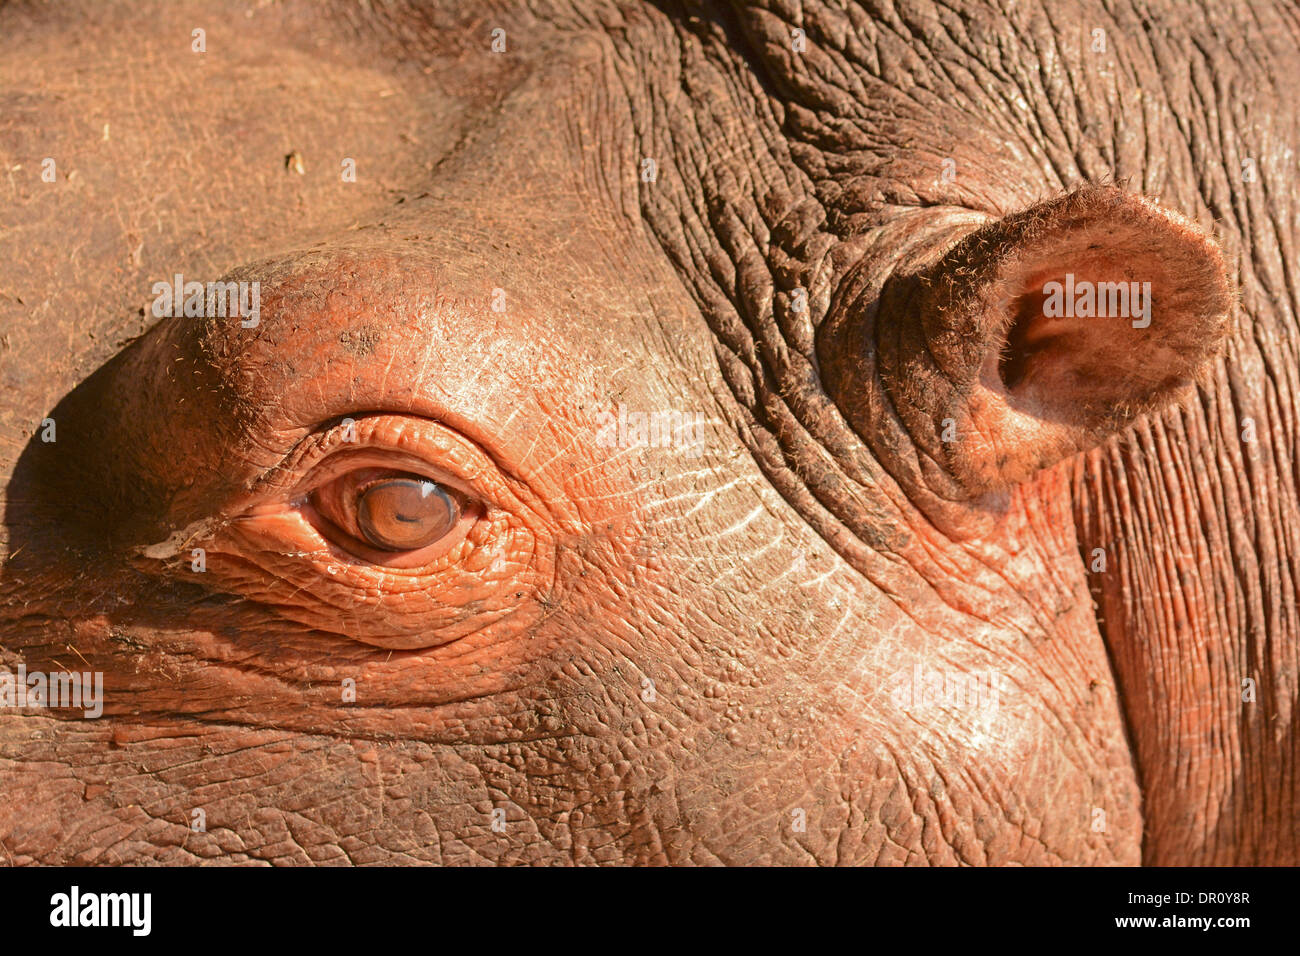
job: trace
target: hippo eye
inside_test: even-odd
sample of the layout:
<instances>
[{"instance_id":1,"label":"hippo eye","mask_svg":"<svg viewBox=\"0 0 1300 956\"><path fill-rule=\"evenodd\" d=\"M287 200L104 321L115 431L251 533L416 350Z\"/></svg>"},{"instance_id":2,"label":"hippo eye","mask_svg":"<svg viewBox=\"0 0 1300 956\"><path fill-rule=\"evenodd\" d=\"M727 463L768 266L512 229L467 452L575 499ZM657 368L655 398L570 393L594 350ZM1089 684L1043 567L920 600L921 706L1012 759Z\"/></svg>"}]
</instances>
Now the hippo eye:
<instances>
[{"instance_id":1,"label":"hippo eye","mask_svg":"<svg viewBox=\"0 0 1300 956\"><path fill-rule=\"evenodd\" d=\"M455 501L448 493L431 481L411 478L394 478L374 483L360 493L357 504L358 526L366 540L374 546L388 550L410 550L431 544L447 533L459 517L459 510Z\"/></svg>"},{"instance_id":2,"label":"hippo eye","mask_svg":"<svg viewBox=\"0 0 1300 956\"><path fill-rule=\"evenodd\" d=\"M316 490L311 497L311 502L317 512L346 537L355 539L377 550L387 552L408 552L428 547L447 535L457 524L467 509L460 493L423 476L371 468L350 472Z\"/></svg>"}]
</instances>

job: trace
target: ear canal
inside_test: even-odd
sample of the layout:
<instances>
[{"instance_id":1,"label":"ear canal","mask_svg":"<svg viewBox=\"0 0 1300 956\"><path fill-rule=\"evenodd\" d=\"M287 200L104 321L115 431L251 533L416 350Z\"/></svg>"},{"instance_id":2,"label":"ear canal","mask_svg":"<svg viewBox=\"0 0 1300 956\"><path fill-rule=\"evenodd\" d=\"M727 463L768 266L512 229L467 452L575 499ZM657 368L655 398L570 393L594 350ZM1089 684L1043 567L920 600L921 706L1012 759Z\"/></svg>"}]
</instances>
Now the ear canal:
<instances>
[{"instance_id":1,"label":"ear canal","mask_svg":"<svg viewBox=\"0 0 1300 956\"><path fill-rule=\"evenodd\" d=\"M874 326L877 376L890 405L923 455L941 466L967 495L975 496L1025 480L1038 470L1099 443L1141 415L1167 405L1200 376L1224 345L1233 301L1223 257L1216 243L1190 222L1147 199L1112 187L1087 187L981 227L917 272L893 275L881 288Z\"/></svg>"}]
</instances>

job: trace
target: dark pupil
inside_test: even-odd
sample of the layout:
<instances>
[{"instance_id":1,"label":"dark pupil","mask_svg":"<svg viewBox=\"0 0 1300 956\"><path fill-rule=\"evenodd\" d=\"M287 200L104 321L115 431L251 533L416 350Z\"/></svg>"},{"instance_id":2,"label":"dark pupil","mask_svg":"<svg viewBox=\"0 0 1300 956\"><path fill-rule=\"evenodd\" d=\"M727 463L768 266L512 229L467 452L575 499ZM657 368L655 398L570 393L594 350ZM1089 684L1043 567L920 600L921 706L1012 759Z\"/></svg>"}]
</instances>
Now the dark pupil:
<instances>
[{"instance_id":1,"label":"dark pupil","mask_svg":"<svg viewBox=\"0 0 1300 956\"><path fill-rule=\"evenodd\" d=\"M357 503L358 526L369 543L385 550L412 550L432 543L447 533L459 518L459 510L453 498L433 482L410 478L397 478L379 481L364 490Z\"/></svg>"}]
</instances>

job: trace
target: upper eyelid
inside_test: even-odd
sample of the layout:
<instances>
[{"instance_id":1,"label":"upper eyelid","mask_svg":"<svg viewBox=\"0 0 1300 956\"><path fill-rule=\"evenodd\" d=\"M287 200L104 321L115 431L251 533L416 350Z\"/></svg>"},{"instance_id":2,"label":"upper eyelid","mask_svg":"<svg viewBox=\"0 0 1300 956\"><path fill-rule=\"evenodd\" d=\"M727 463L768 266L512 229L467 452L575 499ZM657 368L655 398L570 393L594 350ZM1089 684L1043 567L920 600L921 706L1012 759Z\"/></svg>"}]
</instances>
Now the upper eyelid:
<instances>
[{"instance_id":1,"label":"upper eyelid","mask_svg":"<svg viewBox=\"0 0 1300 956\"><path fill-rule=\"evenodd\" d=\"M407 412L376 411L348 413L326 420L302 435L280 460L245 488L244 507L281 500L299 501L319 485L304 483L343 450L357 453L357 467L377 466L423 474L479 503L485 511L499 510L518 515L529 514L551 526L562 526L566 522L524 478L510 473L489 451L457 429L437 419ZM353 419L357 428L356 442L339 441L346 420Z\"/></svg>"},{"instance_id":2,"label":"upper eyelid","mask_svg":"<svg viewBox=\"0 0 1300 956\"><path fill-rule=\"evenodd\" d=\"M465 456L464 449L474 447L462 437L433 420L407 414L377 413L354 413L324 422L298 441L278 464L274 465L253 482L250 491L256 497L296 492L304 494L312 490L303 484L318 467L339 453L376 457L387 454L399 459L392 462L362 462L359 467L386 467L422 475L433 481L450 487L472 498L483 498L484 492L477 488L479 476L484 473L484 461L475 461L473 469L465 467L467 461L456 462L448 459L482 458L482 453L475 449ZM419 446L438 442L404 440L398 448L394 442L370 440L385 425L403 425L407 424L432 426L442 431L443 443L462 453L440 456L419 453L434 451ZM342 438L350 420L355 428L355 440L345 442ZM453 435L457 438L454 442L447 439Z\"/></svg>"}]
</instances>

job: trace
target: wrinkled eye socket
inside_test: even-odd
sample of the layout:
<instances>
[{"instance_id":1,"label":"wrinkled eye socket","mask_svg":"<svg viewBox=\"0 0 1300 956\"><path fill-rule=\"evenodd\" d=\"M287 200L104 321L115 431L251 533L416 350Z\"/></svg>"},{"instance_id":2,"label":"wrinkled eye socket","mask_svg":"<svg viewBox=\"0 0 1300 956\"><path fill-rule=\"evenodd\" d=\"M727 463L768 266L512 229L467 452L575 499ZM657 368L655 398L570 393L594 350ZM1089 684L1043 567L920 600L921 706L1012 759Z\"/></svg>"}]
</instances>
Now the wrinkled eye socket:
<instances>
[{"instance_id":1,"label":"wrinkled eye socket","mask_svg":"<svg viewBox=\"0 0 1300 956\"><path fill-rule=\"evenodd\" d=\"M383 552L405 552L426 548L448 535L468 510L468 503L459 492L420 475L369 468L349 472L314 491L310 500L318 513L343 534Z\"/></svg>"}]
</instances>

